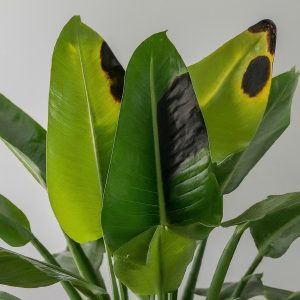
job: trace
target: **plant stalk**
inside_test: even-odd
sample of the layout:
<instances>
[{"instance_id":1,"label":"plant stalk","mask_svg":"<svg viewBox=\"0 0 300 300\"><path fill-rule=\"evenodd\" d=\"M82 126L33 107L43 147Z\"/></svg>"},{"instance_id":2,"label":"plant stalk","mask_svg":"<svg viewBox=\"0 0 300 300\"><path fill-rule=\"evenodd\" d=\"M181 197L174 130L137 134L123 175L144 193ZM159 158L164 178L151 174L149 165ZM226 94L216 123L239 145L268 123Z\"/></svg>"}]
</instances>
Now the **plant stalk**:
<instances>
[{"instance_id":1,"label":"plant stalk","mask_svg":"<svg viewBox=\"0 0 300 300\"><path fill-rule=\"evenodd\" d=\"M178 290L177 290L173 292L168 294L168 300L177 300L178 294Z\"/></svg>"},{"instance_id":2,"label":"plant stalk","mask_svg":"<svg viewBox=\"0 0 300 300\"><path fill-rule=\"evenodd\" d=\"M112 287L113 295L113 299L116 300L120 300L120 296L118 290L117 281L114 272L112 259L109 248L108 248L106 243L104 239L104 243L106 251L108 262L110 277Z\"/></svg>"},{"instance_id":3,"label":"plant stalk","mask_svg":"<svg viewBox=\"0 0 300 300\"><path fill-rule=\"evenodd\" d=\"M240 297L250 278L250 274L251 276L255 271L256 269L262 261L263 260L263 256L258 253L248 269L233 292L232 297L233 299L238 298Z\"/></svg>"},{"instance_id":4,"label":"plant stalk","mask_svg":"<svg viewBox=\"0 0 300 300\"><path fill-rule=\"evenodd\" d=\"M216 269L210 286L206 300L218 300L220 295L221 289L225 279L228 270L234 254L241 237L244 232L248 227L248 224L244 224L242 225L238 225L235 230L231 238L224 249Z\"/></svg>"},{"instance_id":5,"label":"plant stalk","mask_svg":"<svg viewBox=\"0 0 300 300\"><path fill-rule=\"evenodd\" d=\"M47 262L56 266L61 267L53 256L41 242L40 242L35 236L31 242L32 244L35 248L45 260ZM68 295L71 300L82 300L82 298L78 292L72 285L71 283L67 282L61 282L61 284L64 289Z\"/></svg>"},{"instance_id":6,"label":"plant stalk","mask_svg":"<svg viewBox=\"0 0 300 300\"><path fill-rule=\"evenodd\" d=\"M119 280L118 281L119 287L120 299L123 300L128 300L128 290L126 286Z\"/></svg>"},{"instance_id":7,"label":"plant stalk","mask_svg":"<svg viewBox=\"0 0 300 300\"><path fill-rule=\"evenodd\" d=\"M207 242L207 238L203 240L202 240L200 244L198 246L189 276L184 290L182 299L185 300L192 300L194 297L194 292L197 282L198 277L200 270L204 254Z\"/></svg>"}]
</instances>

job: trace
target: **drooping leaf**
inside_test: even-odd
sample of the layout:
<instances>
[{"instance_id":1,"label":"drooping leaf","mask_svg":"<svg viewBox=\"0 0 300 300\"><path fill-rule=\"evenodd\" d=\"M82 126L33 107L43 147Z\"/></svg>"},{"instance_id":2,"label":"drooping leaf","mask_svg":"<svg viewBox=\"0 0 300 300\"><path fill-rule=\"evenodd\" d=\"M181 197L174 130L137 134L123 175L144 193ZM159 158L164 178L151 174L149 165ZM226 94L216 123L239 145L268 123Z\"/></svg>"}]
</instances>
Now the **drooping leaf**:
<instances>
[{"instance_id":1,"label":"drooping leaf","mask_svg":"<svg viewBox=\"0 0 300 300\"><path fill-rule=\"evenodd\" d=\"M0 238L10 245L16 247L23 246L29 242L33 239L33 235L31 234L29 221L22 211L18 208L11 202L7 199L4 196L0 195Z\"/></svg>"},{"instance_id":2,"label":"drooping leaf","mask_svg":"<svg viewBox=\"0 0 300 300\"><path fill-rule=\"evenodd\" d=\"M3 300L21 300L21 299L8 293L4 292L0 292L0 299Z\"/></svg>"},{"instance_id":3,"label":"drooping leaf","mask_svg":"<svg viewBox=\"0 0 300 300\"><path fill-rule=\"evenodd\" d=\"M102 185L105 181L111 152L112 144L120 106L120 99L122 92L124 71L107 45L99 35L81 22L80 17L73 17L63 29L57 42L53 54L49 103L49 115L47 141L47 184L52 207L63 230L75 241L82 243L100 238L102 234L100 215L102 204Z\"/></svg>"},{"instance_id":4,"label":"drooping leaf","mask_svg":"<svg viewBox=\"0 0 300 300\"><path fill-rule=\"evenodd\" d=\"M263 20L242 33L225 44L213 53L201 61L189 67L189 71L196 94L201 108L208 132L211 153L213 162L220 162L230 155L244 150L252 139L264 114L270 90L272 75L272 66L275 48L276 38L276 28L273 22L269 20Z\"/></svg>"},{"instance_id":5,"label":"drooping leaf","mask_svg":"<svg viewBox=\"0 0 300 300\"><path fill-rule=\"evenodd\" d=\"M0 138L22 163L42 186L45 186L45 174L46 132L42 127L23 111L4 96L0 94Z\"/></svg>"},{"instance_id":6,"label":"drooping leaf","mask_svg":"<svg viewBox=\"0 0 300 300\"><path fill-rule=\"evenodd\" d=\"M291 296L297 294L290 291L269 287L264 285L261 280L262 274L256 274L251 276L239 299L240 300L244 300L251 299L256 296L263 296L267 300L283 300L292 299ZM225 283L222 288L219 300L233 300L231 296L239 283ZM202 296L206 296L209 289L196 289L195 294Z\"/></svg>"},{"instance_id":7,"label":"drooping leaf","mask_svg":"<svg viewBox=\"0 0 300 300\"><path fill-rule=\"evenodd\" d=\"M152 36L142 43L134 53L127 68L123 100L115 140L111 163L105 191L102 224L107 242L116 257L116 271L120 279L139 294L155 294L160 289L167 291L178 286L178 278L183 276L185 267L192 257L191 249L195 247L194 239L204 238L214 227L219 225L222 215L222 200L219 187L211 166L205 127L199 107L185 66L177 51L168 39L165 33L159 33ZM170 265L157 262L148 263L145 257L172 256L179 258L177 251L185 258L178 267L179 274L173 274ZM173 236L176 247L170 249L165 243L162 247L169 249L156 252L158 241L169 240ZM154 282L147 287L140 281L145 271L148 275L148 282ZM159 269L161 276L168 279L162 284L156 273L150 270ZM136 252L133 245L140 245Z\"/></svg>"},{"instance_id":8,"label":"drooping leaf","mask_svg":"<svg viewBox=\"0 0 300 300\"><path fill-rule=\"evenodd\" d=\"M253 139L244 151L232 155L219 164L215 165L215 170L222 189L224 193L229 193L236 189L249 172L285 130L288 126L290 122L291 106L292 100L298 81L298 75L293 68L291 71L281 74L273 79L268 104L263 119Z\"/></svg>"},{"instance_id":9,"label":"drooping leaf","mask_svg":"<svg viewBox=\"0 0 300 300\"><path fill-rule=\"evenodd\" d=\"M29 288L34 288L52 285L60 281L67 281L72 283L77 288L87 295L94 294L105 294L106 292L101 288L85 281L79 277L54 265L47 264L11 251L1 248L0 249L0 284L11 286Z\"/></svg>"},{"instance_id":10,"label":"drooping leaf","mask_svg":"<svg viewBox=\"0 0 300 300\"><path fill-rule=\"evenodd\" d=\"M288 249L294 240L300 237L300 192L292 193L281 195L270 196L266 199L252 206L241 215L235 219L222 223L226 227L244 223L248 223L257 247L261 255L276 258L282 256Z\"/></svg>"},{"instance_id":11,"label":"drooping leaf","mask_svg":"<svg viewBox=\"0 0 300 300\"><path fill-rule=\"evenodd\" d=\"M103 244L103 239L99 239L99 240L94 241L83 244L81 246L83 250L87 257L90 261L96 272L97 271L98 271L101 265L103 259L103 255L105 251L104 242ZM79 275L78 269L75 263L72 255L68 249L64 251L59 253L54 254L55 258L59 264L62 268L71 272L74 274Z\"/></svg>"}]
</instances>

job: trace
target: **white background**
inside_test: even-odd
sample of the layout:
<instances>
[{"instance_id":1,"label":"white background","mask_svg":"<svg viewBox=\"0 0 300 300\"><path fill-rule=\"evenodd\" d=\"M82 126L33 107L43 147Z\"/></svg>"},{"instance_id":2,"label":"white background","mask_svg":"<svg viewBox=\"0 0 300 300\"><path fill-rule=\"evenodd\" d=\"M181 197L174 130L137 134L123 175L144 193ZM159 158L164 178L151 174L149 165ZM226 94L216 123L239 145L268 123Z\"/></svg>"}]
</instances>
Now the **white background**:
<instances>
[{"instance_id":1,"label":"white background","mask_svg":"<svg viewBox=\"0 0 300 300\"><path fill-rule=\"evenodd\" d=\"M169 36L188 65L201 59L223 43L249 26L264 18L274 19L278 27L278 43L274 70L275 74L288 70L295 65L300 68L300 0L253 0L249 1L235 0L186 1L168 0L121 0L117 1L87 0L53 0L49 1L35 0L0 0L0 91L31 115L46 128L47 122L47 105L51 56L56 39L63 25L75 14L81 15L83 21L100 33L108 43L123 65L126 66L131 54L140 42L153 33L167 29ZM300 115L300 96L298 88L293 106L291 126L251 173L237 191L225 198L225 219L235 216L252 204L271 194L278 194L300 190ZM27 215L31 221L32 229L51 251L60 251L65 247L64 240L50 208L46 193L35 181L11 153L1 143L0 148L0 192L20 207ZM285 256L277 260L265 259L259 270L264 272L265 283L288 289L300 289L300 241L294 243ZM198 285L205 286L209 284L220 253L231 232L230 230L217 230L211 235ZM228 280L237 280L257 253L249 233L242 240L228 275ZM67 299L59 284L52 287L28 290L1 286L0 290L10 291L24 300L62 300ZM39 257L30 245L16 250L31 256Z\"/></svg>"}]
</instances>

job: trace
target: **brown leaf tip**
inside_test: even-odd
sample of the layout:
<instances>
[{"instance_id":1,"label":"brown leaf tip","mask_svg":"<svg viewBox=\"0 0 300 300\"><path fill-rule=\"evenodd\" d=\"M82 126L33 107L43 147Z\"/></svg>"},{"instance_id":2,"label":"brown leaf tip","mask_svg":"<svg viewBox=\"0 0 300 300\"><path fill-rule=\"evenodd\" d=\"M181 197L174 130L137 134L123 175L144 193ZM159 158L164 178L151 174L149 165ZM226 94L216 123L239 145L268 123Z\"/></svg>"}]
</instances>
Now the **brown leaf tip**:
<instances>
[{"instance_id":1,"label":"brown leaf tip","mask_svg":"<svg viewBox=\"0 0 300 300\"><path fill-rule=\"evenodd\" d=\"M101 63L101 67L106 74L108 79L110 83L110 91L115 100L119 102L121 101L123 91L125 71L119 62L114 55L110 48L105 41L104 43L103 41L100 52Z\"/></svg>"},{"instance_id":2,"label":"brown leaf tip","mask_svg":"<svg viewBox=\"0 0 300 300\"><path fill-rule=\"evenodd\" d=\"M250 27L248 30L253 33L263 32L267 32L268 33L267 36L268 41L269 49L268 49L271 54L273 54L275 53L276 43L276 32L277 32L275 23L272 20L266 19L263 20Z\"/></svg>"}]
</instances>

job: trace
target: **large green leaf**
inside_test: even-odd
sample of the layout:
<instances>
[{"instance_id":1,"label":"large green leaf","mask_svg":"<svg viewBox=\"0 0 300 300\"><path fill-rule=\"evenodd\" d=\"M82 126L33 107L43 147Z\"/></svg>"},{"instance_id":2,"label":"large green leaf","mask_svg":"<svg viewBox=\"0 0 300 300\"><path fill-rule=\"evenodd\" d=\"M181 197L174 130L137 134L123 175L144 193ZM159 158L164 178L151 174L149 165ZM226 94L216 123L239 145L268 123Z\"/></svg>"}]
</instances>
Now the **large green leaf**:
<instances>
[{"instance_id":1,"label":"large green leaf","mask_svg":"<svg viewBox=\"0 0 300 300\"><path fill-rule=\"evenodd\" d=\"M269 287L264 285L261 280L262 275L259 274L252 275L238 300L244 300L251 299L256 296L264 296L268 300L281 300L294 299L292 297L297 294L290 291ZM229 299L233 300L231 296L239 283L224 283L221 292L219 300L224 300ZM206 296L209 289L196 289L195 294L202 296ZM295 300L298 298L294 298Z\"/></svg>"},{"instance_id":2,"label":"large green leaf","mask_svg":"<svg viewBox=\"0 0 300 300\"><path fill-rule=\"evenodd\" d=\"M245 151L231 155L221 163L216 165L215 168L216 173L221 186L224 193L229 193L236 189L249 172L273 144L280 136L288 126L290 122L291 105L293 96L298 82L299 74L295 72L295 68L290 71L282 74L273 79L268 104L262 121L253 139Z\"/></svg>"},{"instance_id":3,"label":"large green leaf","mask_svg":"<svg viewBox=\"0 0 300 300\"><path fill-rule=\"evenodd\" d=\"M72 283L77 288L87 295L94 294L105 294L106 292L101 288L85 281L79 277L54 265L47 264L25 256L0 248L0 284L19 287L30 288L34 288L48 286L61 281L67 281Z\"/></svg>"},{"instance_id":4,"label":"large green leaf","mask_svg":"<svg viewBox=\"0 0 300 300\"><path fill-rule=\"evenodd\" d=\"M239 224L248 223L257 247L261 255L276 258L282 256L290 246L292 242L300 236L300 192L292 193L282 195L270 196L266 199L252 206L241 215L235 219L222 223L225 227Z\"/></svg>"},{"instance_id":5,"label":"large green leaf","mask_svg":"<svg viewBox=\"0 0 300 300\"><path fill-rule=\"evenodd\" d=\"M20 300L20 298L17 298L17 297L5 292L0 292L0 299L3 300Z\"/></svg>"},{"instance_id":6,"label":"large green leaf","mask_svg":"<svg viewBox=\"0 0 300 300\"><path fill-rule=\"evenodd\" d=\"M30 225L28 220L22 211L7 199L4 196L0 195L0 238L10 245L16 247L23 246L32 240L33 236L30 230Z\"/></svg>"},{"instance_id":7,"label":"large green leaf","mask_svg":"<svg viewBox=\"0 0 300 300\"><path fill-rule=\"evenodd\" d=\"M213 162L222 162L228 155L239 152L245 149L253 137L263 116L267 102L271 84L272 74L272 66L274 55L276 39L276 28L273 22L269 20L263 20L229 41L210 55L201 61L189 67L189 71L207 128Z\"/></svg>"},{"instance_id":8,"label":"large green leaf","mask_svg":"<svg viewBox=\"0 0 300 300\"><path fill-rule=\"evenodd\" d=\"M63 230L75 241L82 243L100 238L102 234L100 215L102 204L102 185L105 181L111 153L112 144L120 106L120 99L122 91L124 70L118 62L107 45L99 35L81 22L79 17L73 17L63 29L57 41L53 55L49 103L49 115L47 141L47 184L52 207Z\"/></svg>"},{"instance_id":9,"label":"large green leaf","mask_svg":"<svg viewBox=\"0 0 300 300\"><path fill-rule=\"evenodd\" d=\"M4 96L0 94L0 138L24 165L41 185L45 186L45 174L46 132L42 127L23 111Z\"/></svg>"},{"instance_id":10,"label":"large green leaf","mask_svg":"<svg viewBox=\"0 0 300 300\"><path fill-rule=\"evenodd\" d=\"M211 166L206 132L201 113L185 66L177 51L168 39L165 33L159 33L152 36L142 43L133 54L127 69L123 99L113 151L111 164L105 191L102 221L106 241L116 257L115 267L118 277L138 294L154 294L160 291L168 291L177 288L186 266L191 259L195 243L193 239L204 238L214 227L219 225L222 215L222 200L219 187ZM169 248L167 241L173 240L174 246ZM146 273L148 280L141 280ZM174 271L175 263L179 274ZM160 277L164 278L164 282L160 281Z\"/></svg>"}]
</instances>

